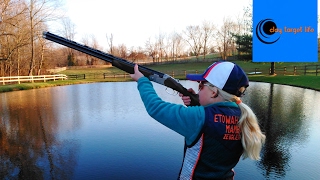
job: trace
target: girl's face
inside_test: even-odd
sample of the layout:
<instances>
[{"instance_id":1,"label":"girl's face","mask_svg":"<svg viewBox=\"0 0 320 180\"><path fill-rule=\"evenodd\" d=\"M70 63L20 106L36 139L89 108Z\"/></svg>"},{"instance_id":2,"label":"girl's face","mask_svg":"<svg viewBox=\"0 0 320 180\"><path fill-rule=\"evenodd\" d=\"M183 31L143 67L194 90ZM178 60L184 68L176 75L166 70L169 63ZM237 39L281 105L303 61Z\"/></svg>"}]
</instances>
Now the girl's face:
<instances>
[{"instance_id":1,"label":"girl's face","mask_svg":"<svg viewBox=\"0 0 320 180\"><path fill-rule=\"evenodd\" d=\"M199 101L200 105L205 106L209 104L213 103L214 98L213 100L212 96L213 97L215 92L214 92L212 88L214 87L207 82L203 81L199 83L199 91L198 93L199 97Z\"/></svg>"}]
</instances>

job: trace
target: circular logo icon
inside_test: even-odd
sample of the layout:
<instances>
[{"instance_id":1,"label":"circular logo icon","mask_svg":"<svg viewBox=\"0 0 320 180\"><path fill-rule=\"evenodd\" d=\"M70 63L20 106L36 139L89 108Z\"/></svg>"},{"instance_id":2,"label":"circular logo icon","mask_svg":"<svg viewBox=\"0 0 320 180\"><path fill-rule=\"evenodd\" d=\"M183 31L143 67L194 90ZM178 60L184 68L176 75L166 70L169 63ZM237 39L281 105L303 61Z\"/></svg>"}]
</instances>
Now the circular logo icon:
<instances>
[{"instance_id":1,"label":"circular logo icon","mask_svg":"<svg viewBox=\"0 0 320 180\"><path fill-rule=\"evenodd\" d=\"M278 29L276 23L271 19L264 19L259 22L256 27L256 35L259 40L263 43L268 44L272 44L276 42L280 39L280 34L275 32L278 32Z\"/></svg>"}]
</instances>

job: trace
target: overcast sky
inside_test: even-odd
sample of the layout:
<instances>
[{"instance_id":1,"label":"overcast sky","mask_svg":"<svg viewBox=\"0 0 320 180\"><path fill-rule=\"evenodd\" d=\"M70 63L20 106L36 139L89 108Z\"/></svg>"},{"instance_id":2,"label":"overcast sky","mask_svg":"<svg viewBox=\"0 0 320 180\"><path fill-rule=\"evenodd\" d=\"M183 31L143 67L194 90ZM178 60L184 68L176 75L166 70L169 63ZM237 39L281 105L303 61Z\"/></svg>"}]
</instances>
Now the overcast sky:
<instances>
[{"instance_id":1,"label":"overcast sky","mask_svg":"<svg viewBox=\"0 0 320 180\"><path fill-rule=\"evenodd\" d=\"M129 48L132 46L138 47L139 46L144 47L146 41L150 38L154 40L156 35L160 33L170 34L175 31L180 32L190 25L201 25L204 20L209 21L218 26L222 24L223 18L230 18L235 20L244 13L244 8L252 4L252 0L198 0L196 1L186 0L102 0L64 0L66 7L66 14L75 25L75 30L77 34L75 40L79 42L86 35L94 35L98 40L101 46L108 49L106 34L113 34L114 42L114 46L123 43Z\"/></svg>"}]
</instances>

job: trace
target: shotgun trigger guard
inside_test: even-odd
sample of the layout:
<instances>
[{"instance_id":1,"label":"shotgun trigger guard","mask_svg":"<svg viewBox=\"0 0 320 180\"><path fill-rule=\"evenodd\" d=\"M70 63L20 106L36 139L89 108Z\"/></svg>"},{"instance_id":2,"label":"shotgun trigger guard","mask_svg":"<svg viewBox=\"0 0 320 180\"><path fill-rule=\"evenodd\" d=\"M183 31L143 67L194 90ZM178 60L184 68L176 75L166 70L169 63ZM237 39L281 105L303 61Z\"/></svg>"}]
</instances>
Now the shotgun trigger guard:
<instances>
[{"instance_id":1,"label":"shotgun trigger guard","mask_svg":"<svg viewBox=\"0 0 320 180\"><path fill-rule=\"evenodd\" d=\"M170 76L166 74L165 73L163 77L161 77L157 74L154 74L149 76L150 81L153 81L158 83L164 85L164 81L168 78L171 78L178 82L180 81L176 79L175 79ZM173 95L174 95L174 96L178 94L178 92L177 91L172 89L168 87L167 86L165 90L168 94Z\"/></svg>"},{"instance_id":2,"label":"shotgun trigger guard","mask_svg":"<svg viewBox=\"0 0 320 180\"><path fill-rule=\"evenodd\" d=\"M166 87L166 89L165 89L168 94L175 96L178 94L178 91L174 90L170 88ZM172 78L172 77L168 75L168 77L170 77L174 80L179 83L179 79ZM170 92L171 89L172 92Z\"/></svg>"},{"instance_id":3,"label":"shotgun trigger guard","mask_svg":"<svg viewBox=\"0 0 320 180\"><path fill-rule=\"evenodd\" d=\"M170 88L166 87L165 91L169 94L175 96L179 93L177 91ZM170 92L171 91L173 92Z\"/></svg>"}]
</instances>

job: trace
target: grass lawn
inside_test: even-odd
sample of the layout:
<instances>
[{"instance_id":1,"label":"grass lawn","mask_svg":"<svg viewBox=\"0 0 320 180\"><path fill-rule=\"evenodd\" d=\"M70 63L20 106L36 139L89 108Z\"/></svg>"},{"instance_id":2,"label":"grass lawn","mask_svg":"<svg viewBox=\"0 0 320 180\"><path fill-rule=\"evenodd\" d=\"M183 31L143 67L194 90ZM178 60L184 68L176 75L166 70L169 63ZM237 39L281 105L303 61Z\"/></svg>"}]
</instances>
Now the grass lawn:
<instances>
[{"instance_id":1,"label":"grass lawn","mask_svg":"<svg viewBox=\"0 0 320 180\"><path fill-rule=\"evenodd\" d=\"M291 85L293 86L300 87L317 90L320 91L320 75L318 76L305 76L303 75L299 76L295 76L287 75L289 76L284 76L280 75L282 76L249 76L250 81L263 82L265 82L277 84Z\"/></svg>"},{"instance_id":2,"label":"grass lawn","mask_svg":"<svg viewBox=\"0 0 320 180\"><path fill-rule=\"evenodd\" d=\"M90 83L103 82L120 82L129 81L132 79L128 77L126 79L122 78L101 79L86 79L68 80L64 80L48 81L44 82L26 83L16 84L4 85L0 85L0 93L3 92L7 92L21 90L25 90L41 88L48 87L63 86L67 85L80 84Z\"/></svg>"},{"instance_id":3,"label":"grass lawn","mask_svg":"<svg viewBox=\"0 0 320 180\"><path fill-rule=\"evenodd\" d=\"M122 71L114 67L108 67L106 68L92 68L69 70L59 72L59 74L64 74L68 75L75 74L86 74L86 79L52 81L36 83L28 83L8 85L0 85L0 92L6 92L10 91L38 88L47 87L58 86L83 83L104 82L123 81L129 81L132 79L128 76L125 78L111 78L103 79L103 72L111 75L116 74L124 74ZM250 81L265 82L280 84L290 85L312 89L320 91L320 71L317 77L315 74L299 75L294 76L292 75L284 75L281 73L276 73L279 75L273 76L268 75L270 63L256 63L240 61L233 61L242 67L246 73L254 71L257 68L264 75L249 75ZM193 63L175 64L152 65L146 66L146 67L171 75L174 70L174 77L178 79L185 79L185 73L195 73L196 71L199 73L203 73L206 69L213 62L205 62L201 63L197 62L191 62ZM294 66L315 65L320 63L275 63L276 68L280 68L287 67L288 71L292 71Z\"/></svg>"}]
</instances>

